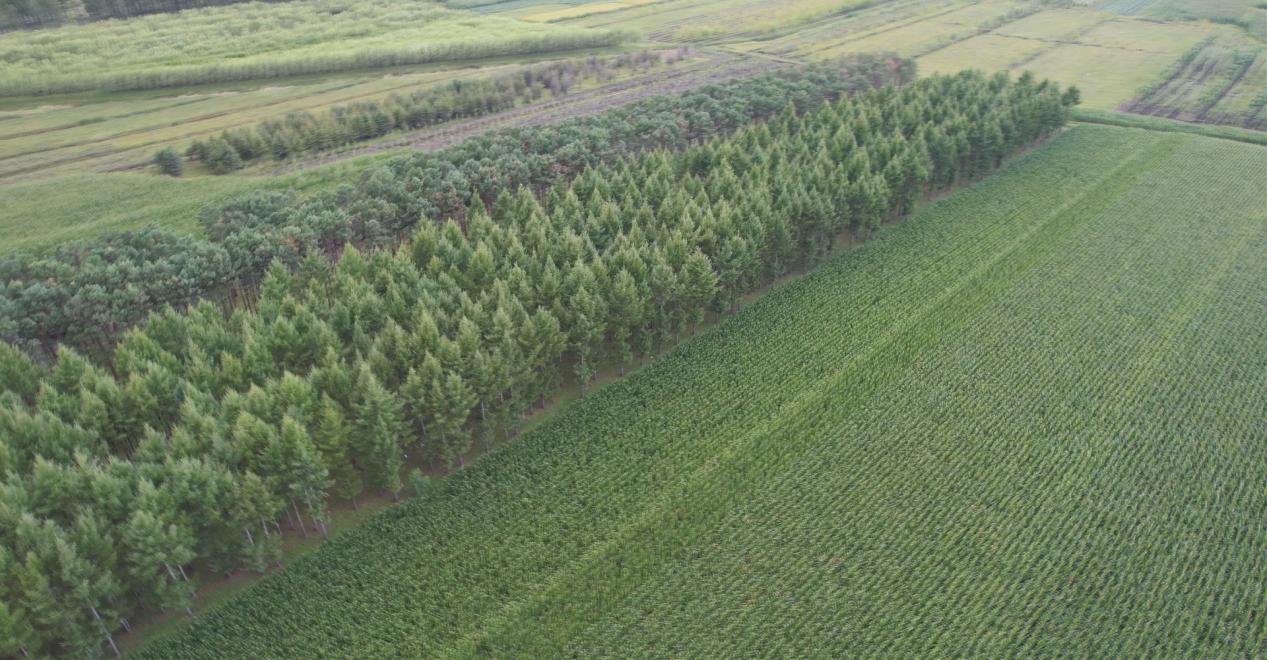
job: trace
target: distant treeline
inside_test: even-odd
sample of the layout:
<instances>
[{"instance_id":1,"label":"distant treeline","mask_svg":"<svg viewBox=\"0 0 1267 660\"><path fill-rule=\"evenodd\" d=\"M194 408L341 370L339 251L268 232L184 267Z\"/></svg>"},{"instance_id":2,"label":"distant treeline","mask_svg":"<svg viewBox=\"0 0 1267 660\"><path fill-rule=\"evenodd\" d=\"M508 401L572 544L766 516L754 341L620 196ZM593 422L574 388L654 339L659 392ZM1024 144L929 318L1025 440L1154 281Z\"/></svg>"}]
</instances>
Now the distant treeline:
<instances>
[{"instance_id":1,"label":"distant treeline","mask_svg":"<svg viewBox=\"0 0 1267 660\"><path fill-rule=\"evenodd\" d=\"M174 12L188 9L233 4L253 0L0 0L0 29L27 28L53 26L76 21L88 21L130 17L149 14ZM259 0L267 2L278 2L287 0Z\"/></svg>"},{"instance_id":2,"label":"distant treeline","mask_svg":"<svg viewBox=\"0 0 1267 660\"><path fill-rule=\"evenodd\" d=\"M665 59L658 53L644 51L604 59L594 56L584 60L553 63L529 67L509 74L473 80L457 79L448 84L407 94L394 94L384 99L363 101L333 107L319 114L303 111L291 113L280 119L226 131L205 141L196 141L188 147L184 156L202 163L214 174L225 174L259 159L282 160L295 155L321 151L377 138L396 131L417 129L460 118L494 113L548 96L564 96L579 82L609 80L618 70L649 67ZM179 168L164 168L165 173L176 174ZM670 56L675 61L680 55Z\"/></svg>"}]
</instances>

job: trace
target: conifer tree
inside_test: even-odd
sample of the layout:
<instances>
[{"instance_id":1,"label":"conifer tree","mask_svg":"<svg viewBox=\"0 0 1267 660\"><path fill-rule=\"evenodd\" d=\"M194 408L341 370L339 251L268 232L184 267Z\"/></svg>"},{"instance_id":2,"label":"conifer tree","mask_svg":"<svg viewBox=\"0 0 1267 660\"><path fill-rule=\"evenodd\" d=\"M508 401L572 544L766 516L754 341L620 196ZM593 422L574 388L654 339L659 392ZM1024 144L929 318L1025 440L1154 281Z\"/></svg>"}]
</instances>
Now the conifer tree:
<instances>
[{"instance_id":1,"label":"conifer tree","mask_svg":"<svg viewBox=\"0 0 1267 660\"><path fill-rule=\"evenodd\" d=\"M702 252L697 250L688 257L680 277L688 317L691 323L692 334L694 334L703 320L706 311L718 294L719 288L719 280L708 257Z\"/></svg>"},{"instance_id":2,"label":"conifer tree","mask_svg":"<svg viewBox=\"0 0 1267 660\"><path fill-rule=\"evenodd\" d=\"M401 486L401 471L403 460L400 443L403 430L401 406L393 394L384 388L366 365L362 364L357 380L357 400L353 425L357 460L366 475L370 487L397 495Z\"/></svg>"}]
</instances>

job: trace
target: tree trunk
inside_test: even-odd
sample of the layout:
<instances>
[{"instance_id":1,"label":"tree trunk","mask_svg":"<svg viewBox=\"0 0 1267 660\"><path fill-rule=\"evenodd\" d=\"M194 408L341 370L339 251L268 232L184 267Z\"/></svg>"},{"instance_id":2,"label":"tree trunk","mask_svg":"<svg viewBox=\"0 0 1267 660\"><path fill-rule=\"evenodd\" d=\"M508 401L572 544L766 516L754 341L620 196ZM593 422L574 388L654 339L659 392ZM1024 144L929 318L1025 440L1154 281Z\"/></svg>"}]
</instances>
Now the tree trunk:
<instances>
[{"instance_id":1,"label":"tree trunk","mask_svg":"<svg viewBox=\"0 0 1267 660\"><path fill-rule=\"evenodd\" d=\"M109 631L105 626L99 614L95 608L90 606L89 608L102 630L105 634L108 642L114 652L116 657L121 657L122 655L113 638Z\"/></svg>"},{"instance_id":2,"label":"tree trunk","mask_svg":"<svg viewBox=\"0 0 1267 660\"><path fill-rule=\"evenodd\" d=\"M302 515L299 509L296 501L292 497L292 505L294 509L295 516L298 521L303 538L307 538L307 534L306 527L302 519Z\"/></svg>"}]
</instances>

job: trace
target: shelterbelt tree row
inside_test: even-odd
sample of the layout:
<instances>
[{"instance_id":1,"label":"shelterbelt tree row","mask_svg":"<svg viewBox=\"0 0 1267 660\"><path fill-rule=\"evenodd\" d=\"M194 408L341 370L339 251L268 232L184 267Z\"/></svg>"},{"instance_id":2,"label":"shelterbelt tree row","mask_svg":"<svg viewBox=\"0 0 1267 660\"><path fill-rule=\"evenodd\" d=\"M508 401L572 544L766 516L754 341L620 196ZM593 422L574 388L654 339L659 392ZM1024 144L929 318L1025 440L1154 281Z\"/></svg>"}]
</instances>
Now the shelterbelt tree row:
<instances>
[{"instance_id":1,"label":"shelterbelt tree row","mask_svg":"<svg viewBox=\"0 0 1267 660\"><path fill-rule=\"evenodd\" d=\"M34 353L50 353L63 344L94 355L107 355L120 333L165 305L183 307L199 300L249 296L272 260L278 257L294 268L309 253L334 258L346 242L367 249L391 248L403 241L422 219L463 221L473 195L489 204L502 192L526 185L539 193L587 168L652 149L680 150L691 144L729 134L752 121L764 121L791 103L800 112L872 87L906 83L915 77L911 61L881 55L852 57L833 65L800 68L649 100L598 115L573 119L547 126L499 130L440 151L399 157L372 169L336 191L302 197L290 195L251 195L204 211L200 220L206 239L155 228L106 235L98 239L62 244L53 250L14 255L0 260L0 338Z\"/></svg>"},{"instance_id":2,"label":"shelterbelt tree row","mask_svg":"<svg viewBox=\"0 0 1267 660\"><path fill-rule=\"evenodd\" d=\"M616 149L611 160L578 154L576 177L545 188L507 185L531 182L532 162L569 163L559 153L520 160L525 169L477 169L464 183L478 182L476 192L463 201L425 196L413 176L429 158L395 163L395 175L366 178L354 203L322 213L282 195L256 195L207 215L208 234L239 260L229 272L245 274L266 263L258 288L242 285L229 311L211 302L153 313L95 360L62 346L46 369L14 347L0 348L0 472L0 653L95 653L137 609L186 608L193 594L193 570L261 569L278 559L280 523L288 518L324 532L328 498L354 498L365 490L398 493L406 458L424 456L452 465L477 444L513 436L521 419L570 376L584 389L600 365L653 355L699 325L706 313L733 310L742 296L791 270L820 261L843 233L864 237L886 219L903 214L925 195L994 170L1007 156L1043 140L1062 126L1074 95L1045 80L965 73L883 88L825 103L788 104L755 124L747 96L733 114L738 130L671 150ZM453 208L444 223L417 221L422 211ZM401 208L409 211L409 240L396 243Z\"/></svg>"},{"instance_id":3,"label":"shelterbelt tree row","mask_svg":"<svg viewBox=\"0 0 1267 660\"><path fill-rule=\"evenodd\" d=\"M860 246L777 288L625 379L597 391L412 499L347 532L179 631L140 650L138 658L313 657L1081 657L1256 657L1267 644L1262 608L1267 537L1260 533L1267 514L1267 330L1260 321L1267 304L1267 200L1261 193L1267 150L1223 139L1079 124L978 182L922 207Z\"/></svg>"}]
</instances>

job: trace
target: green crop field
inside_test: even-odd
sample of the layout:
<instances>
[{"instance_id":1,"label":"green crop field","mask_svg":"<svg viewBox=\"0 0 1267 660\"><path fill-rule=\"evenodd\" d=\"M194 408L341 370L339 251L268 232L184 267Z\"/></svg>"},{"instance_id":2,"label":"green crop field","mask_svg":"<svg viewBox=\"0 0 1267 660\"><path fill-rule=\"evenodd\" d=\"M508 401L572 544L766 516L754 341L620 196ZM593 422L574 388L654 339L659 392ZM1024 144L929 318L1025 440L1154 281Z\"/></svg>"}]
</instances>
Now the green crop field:
<instances>
[{"instance_id":1,"label":"green crop field","mask_svg":"<svg viewBox=\"0 0 1267 660\"><path fill-rule=\"evenodd\" d=\"M1267 647L1264 603L1267 415L1267 198L1267 150L1259 146L1182 134L1083 124L984 181L927 207L866 245L777 290L629 378L598 391L443 483L437 491L380 515L139 653L140 657L495 656L499 657L970 656L1254 656Z\"/></svg>"}]
</instances>

